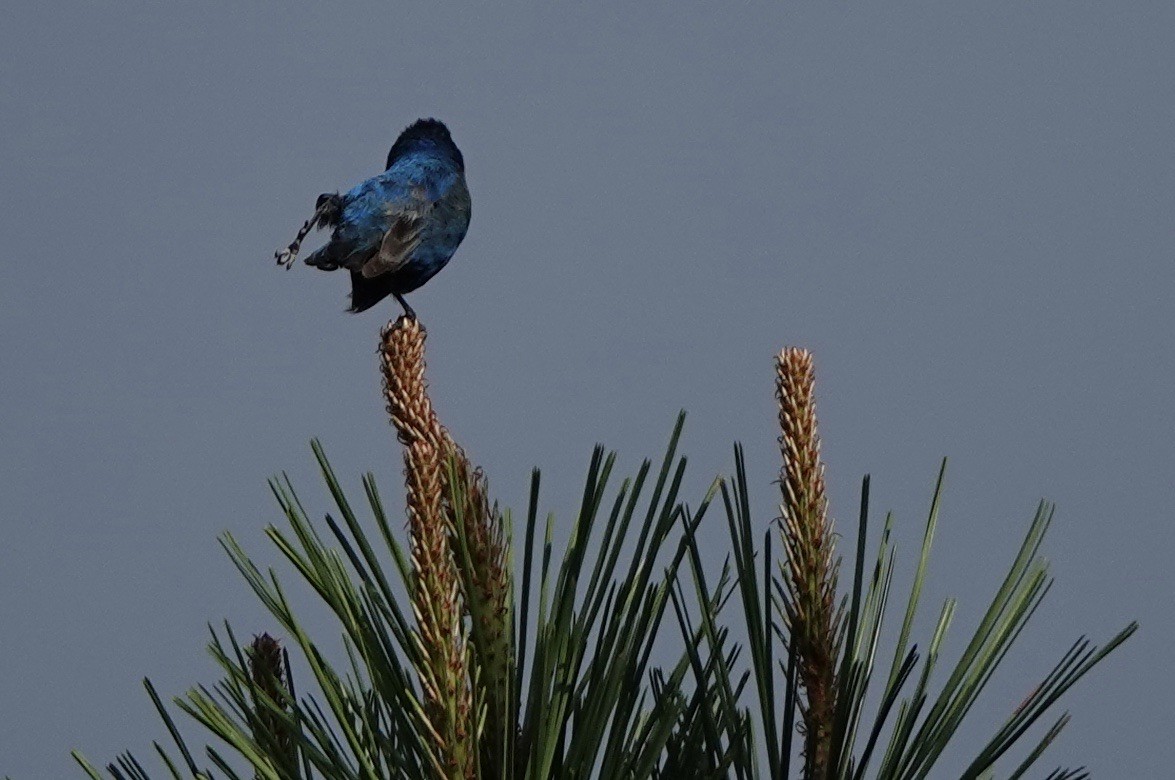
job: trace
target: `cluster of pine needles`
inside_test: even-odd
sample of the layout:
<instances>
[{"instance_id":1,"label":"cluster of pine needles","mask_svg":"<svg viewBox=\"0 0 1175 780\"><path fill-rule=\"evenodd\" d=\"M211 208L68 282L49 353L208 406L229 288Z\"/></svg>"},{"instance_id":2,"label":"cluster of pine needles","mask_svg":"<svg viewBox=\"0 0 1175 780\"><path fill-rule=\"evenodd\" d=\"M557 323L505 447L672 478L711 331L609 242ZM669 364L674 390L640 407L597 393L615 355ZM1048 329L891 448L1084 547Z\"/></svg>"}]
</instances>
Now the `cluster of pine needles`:
<instances>
[{"instance_id":1,"label":"cluster of pine needles","mask_svg":"<svg viewBox=\"0 0 1175 780\"><path fill-rule=\"evenodd\" d=\"M554 516L539 520L540 474L535 470L519 541L512 514L490 501L486 478L437 418L425 378L425 329L405 316L383 328L379 351L387 410L403 449L407 528L389 516L373 475L364 476L362 502L349 500L318 442L311 444L335 508L324 517L329 537L311 520L287 477L270 483L289 528L268 527L268 537L339 622L345 659L332 658L297 615L276 572L259 568L230 534L221 539L226 552L274 619L279 640L265 632L242 644L228 624L212 633L210 651L225 673L218 685L193 688L174 705L217 739L196 752L149 681L144 682L174 746L153 745L167 778L501 778L771 778L910 780L945 775L940 762L949 744L973 757L949 776L991 779L1000 760L1009 779L1025 776L1069 720L1067 712L1041 724L1027 746L1008 757L1066 690L1136 630L1133 623L1100 648L1080 638L985 741L959 732L962 721L1053 582L1039 550L1054 509L1042 501L1000 587L958 659L949 664L939 656L956 604L945 602L927 644L911 641L938 516L944 473L939 473L895 647L884 664L880 647L894 573L893 516L886 516L873 557L869 555L869 478L863 484L851 583L843 588L820 451L812 354L788 348L775 358L781 456L779 510L764 517L751 513L743 451L735 446L733 476L716 480L693 509L680 496L687 461L676 453L684 417L679 417L659 468L645 460L635 475L614 485L615 454L594 450L577 514L559 551ZM701 550L696 532L714 503L724 512L731 545L723 555ZM100 770L75 753L90 778L149 778L143 763L128 753ZM1048 780L1075 780L1089 775L1082 768L1053 770ZM308 692L294 685L295 671L313 684Z\"/></svg>"}]
</instances>

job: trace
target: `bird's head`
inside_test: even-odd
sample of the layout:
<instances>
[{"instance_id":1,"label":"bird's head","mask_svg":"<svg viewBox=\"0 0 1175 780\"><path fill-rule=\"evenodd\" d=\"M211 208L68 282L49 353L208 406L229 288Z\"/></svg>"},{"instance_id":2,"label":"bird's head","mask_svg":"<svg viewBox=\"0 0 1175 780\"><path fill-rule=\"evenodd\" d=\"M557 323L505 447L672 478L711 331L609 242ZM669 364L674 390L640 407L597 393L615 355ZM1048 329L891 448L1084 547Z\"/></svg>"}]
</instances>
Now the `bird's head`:
<instances>
[{"instance_id":1,"label":"bird's head","mask_svg":"<svg viewBox=\"0 0 1175 780\"><path fill-rule=\"evenodd\" d=\"M430 118L419 120L403 130L389 151L386 168L390 168L396 161L405 155L414 152L429 152L441 155L452 160L459 171L464 171L463 155L453 141L448 129L443 122Z\"/></svg>"}]
</instances>

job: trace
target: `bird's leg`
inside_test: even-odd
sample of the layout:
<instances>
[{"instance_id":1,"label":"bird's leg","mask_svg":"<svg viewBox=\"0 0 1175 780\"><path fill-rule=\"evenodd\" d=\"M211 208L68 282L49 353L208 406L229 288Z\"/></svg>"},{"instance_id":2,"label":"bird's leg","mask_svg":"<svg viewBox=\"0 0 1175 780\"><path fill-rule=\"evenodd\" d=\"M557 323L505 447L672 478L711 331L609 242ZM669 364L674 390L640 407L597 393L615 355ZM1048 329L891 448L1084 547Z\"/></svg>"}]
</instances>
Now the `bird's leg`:
<instances>
[{"instance_id":1,"label":"bird's leg","mask_svg":"<svg viewBox=\"0 0 1175 780\"><path fill-rule=\"evenodd\" d=\"M323 227L330 223L338 208L338 194L332 193L319 196L314 214L306 221L298 232L294 241L286 248L275 252L276 264L285 265L287 271L291 268L296 258L303 240L316 227Z\"/></svg>"},{"instance_id":2,"label":"bird's leg","mask_svg":"<svg viewBox=\"0 0 1175 780\"><path fill-rule=\"evenodd\" d=\"M285 266L288 271L291 268L299 252L301 243L317 223L321 210L319 208L312 217L304 223L302 227L298 232L294 241L289 244L287 248L275 252L275 256L277 264Z\"/></svg>"},{"instance_id":3,"label":"bird's leg","mask_svg":"<svg viewBox=\"0 0 1175 780\"><path fill-rule=\"evenodd\" d=\"M392 294L403 308L406 316L413 320L417 320L417 316L415 312L406 301L401 294L393 292Z\"/></svg>"}]
</instances>

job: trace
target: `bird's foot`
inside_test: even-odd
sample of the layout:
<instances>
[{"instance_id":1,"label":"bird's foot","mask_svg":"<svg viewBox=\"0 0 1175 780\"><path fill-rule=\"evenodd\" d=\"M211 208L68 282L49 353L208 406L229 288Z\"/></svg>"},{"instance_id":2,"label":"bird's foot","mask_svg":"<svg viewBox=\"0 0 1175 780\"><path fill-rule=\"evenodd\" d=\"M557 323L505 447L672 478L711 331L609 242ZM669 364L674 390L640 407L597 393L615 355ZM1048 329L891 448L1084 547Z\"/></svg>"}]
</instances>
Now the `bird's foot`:
<instances>
[{"instance_id":1,"label":"bird's foot","mask_svg":"<svg viewBox=\"0 0 1175 780\"><path fill-rule=\"evenodd\" d=\"M275 257L278 264L284 265L288 271L295 262L302 242L313 229L327 227L336 220L341 209L341 199L338 193L324 193L318 197L314 214L303 225L299 230L294 241L285 249L275 252Z\"/></svg>"},{"instance_id":2,"label":"bird's foot","mask_svg":"<svg viewBox=\"0 0 1175 780\"><path fill-rule=\"evenodd\" d=\"M293 242L287 248L279 250L275 252L275 258L278 265L284 265L289 271L297 257L300 247L298 242Z\"/></svg>"},{"instance_id":3,"label":"bird's foot","mask_svg":"<svg viewBox=\"0 0 1175 780\"><path fill-rule=\"evenodd\" d=\"M393 295L397 301L402 307L404 311L404 315L411 320L418 321L418 318L415 312L412 308L406 301L400 293L393 293Z\"/></svg>"}]
</instances>

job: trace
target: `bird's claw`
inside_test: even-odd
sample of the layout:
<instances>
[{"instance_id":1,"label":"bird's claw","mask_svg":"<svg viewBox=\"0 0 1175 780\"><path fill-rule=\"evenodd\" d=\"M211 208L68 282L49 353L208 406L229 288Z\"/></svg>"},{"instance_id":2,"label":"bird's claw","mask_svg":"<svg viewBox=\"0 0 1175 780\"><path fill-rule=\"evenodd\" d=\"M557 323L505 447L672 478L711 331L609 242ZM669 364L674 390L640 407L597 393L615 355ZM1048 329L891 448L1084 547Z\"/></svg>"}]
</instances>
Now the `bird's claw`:
<instances>
[{"instance_id":1,"label":"bird's claw","mask_svg":"<svg viewBox=\"0 0 1175 780\"><path fill-rule=\"evenodd\" d=\"M292 243L289 247L275 252L275 258L278 265L284 265L286 270L290 270L295 261L298 254L299 248L296 243Z\"/></svg>"}]
</instances>

